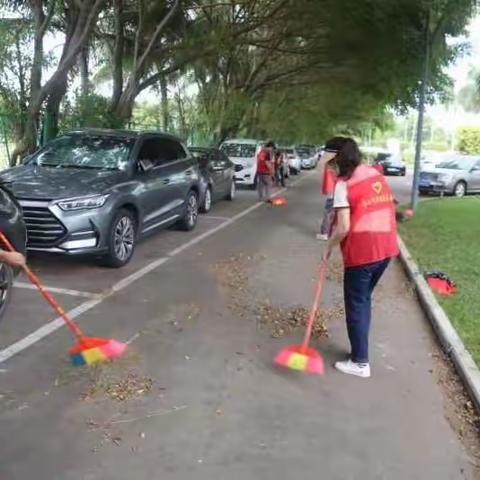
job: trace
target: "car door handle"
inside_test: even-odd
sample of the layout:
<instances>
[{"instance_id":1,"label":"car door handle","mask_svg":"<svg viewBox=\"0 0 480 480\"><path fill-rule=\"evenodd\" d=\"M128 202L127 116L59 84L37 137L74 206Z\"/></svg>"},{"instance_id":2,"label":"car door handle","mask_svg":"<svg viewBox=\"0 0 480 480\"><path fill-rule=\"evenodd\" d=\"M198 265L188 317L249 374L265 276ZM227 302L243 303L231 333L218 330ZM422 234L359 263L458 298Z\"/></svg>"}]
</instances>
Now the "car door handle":
<instances>
[{"instance_id":1,"label":"car door handle","mask_svg":"<svg viewBox=\"0 0 480 480\"><path fill-rule=\"evenodd\" d=\"M192 176L193 175L193 171L192 170L188 170L184 173L188 176Z\"/></svg>"},{"instance_id":2,"label":"car door handle","mask_svg":"<svg viewBox=\"0 0 480 480\"><path fill-rule=\"evenodd\" d=\"M170 183L170 179L169 178L165 178L163 181L164 184L169 184Z\"/></svg>"}]
</instances>

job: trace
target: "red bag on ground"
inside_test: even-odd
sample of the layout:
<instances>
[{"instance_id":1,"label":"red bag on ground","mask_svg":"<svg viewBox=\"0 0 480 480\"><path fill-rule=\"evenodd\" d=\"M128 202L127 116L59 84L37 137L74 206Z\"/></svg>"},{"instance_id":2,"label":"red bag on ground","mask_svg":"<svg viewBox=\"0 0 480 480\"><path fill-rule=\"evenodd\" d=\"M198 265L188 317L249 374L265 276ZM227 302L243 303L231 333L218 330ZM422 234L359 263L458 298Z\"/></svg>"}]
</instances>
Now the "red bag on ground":
<instances>
[{"instance_id":1,"label":"red bag on ground","mask_svg":"<svg viewBox=\"0 0 480 480\"><path fill-rule=\"evenodd\" d=\"M428 284L432 290L436 293L444 295L449 295L453 294L458 290L454 282L448 278L448 276L441 272L425 272L424 276Z\"/></svg>"}]
</instances>

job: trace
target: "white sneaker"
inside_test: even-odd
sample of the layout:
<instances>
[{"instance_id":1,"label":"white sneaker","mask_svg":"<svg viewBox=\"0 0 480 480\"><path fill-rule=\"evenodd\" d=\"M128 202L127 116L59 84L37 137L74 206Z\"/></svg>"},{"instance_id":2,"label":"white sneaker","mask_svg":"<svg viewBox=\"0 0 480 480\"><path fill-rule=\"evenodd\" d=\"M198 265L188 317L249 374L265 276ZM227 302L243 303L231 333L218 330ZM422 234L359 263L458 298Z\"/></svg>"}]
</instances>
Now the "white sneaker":
<instances>
[{"instance_id":1,"label":"white sneaker","mask_svg":"<svg viewBox=\"0 0 480 480\"><path fill-rule=\"evenodd\" d=\"M369 378L371 374L369 363L363 364L356 363L349 359L346 361L336 362L334 366L335 368L343 373L353 375L364 378Z\"/></svg>"},{"instance_id":2,"label":"white sneaker","mask_svg":"<svg viewBox=\"0 0 480 480\"><path fill-rule=\"evenodd\" d=\"M327 234L317 234L316 236L317 240L326 241L328 241L329 238Z\"/></svg>"}]
</instances>

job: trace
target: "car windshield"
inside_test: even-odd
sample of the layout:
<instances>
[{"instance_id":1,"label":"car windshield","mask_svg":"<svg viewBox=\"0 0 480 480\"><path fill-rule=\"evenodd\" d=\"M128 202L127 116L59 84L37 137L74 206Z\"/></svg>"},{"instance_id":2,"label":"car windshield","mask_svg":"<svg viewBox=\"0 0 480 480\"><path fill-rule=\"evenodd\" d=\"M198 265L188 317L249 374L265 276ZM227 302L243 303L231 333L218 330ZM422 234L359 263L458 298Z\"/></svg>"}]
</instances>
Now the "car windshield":
<instances>
[{"instance_id":1,"label":"car windshield","mask_svg":"<svg viewBox=\"0 0 480 480\"><path fill-rule=\"evenodd\" d=\"M227 143L222 145L221 149L228 157L239 158L248 158L255 157L256 149L256 145L252 144L231 143Z\"/></svg>"},{"instance_id":2,"label":"car windshield","mask_svg":"<svg viewBox=\"0 0 480 480\"><path fill-rule=\"evenodd\" d=\"M122 170L126 168L133 143L133 140L108 136L86 135L69 135L58 138L49 143L32 158L30 163L45 167L66 168L92 169L113 170Z\"/></svg>"},{"instance_id":3,"label":"car windshield","mask_svg":"<svg viewBox=\"0 0 480 480\"><path fill-rule=\"evenodd\" d=\"M440 163L436 165L437 168L455 170L465 170L473 167L475 161L474 159L459 158L450 160Z\"/></svg>"},{"instance_id":4,"label":"car windshield","mask_svg":"<svg viewBox=\"0 0 480 480\"><path fill-rule=\"evenodd\" d=\"M300 158L305 159L303 158L308 158L312 156L312 152L311 150L303 149L297 149L297 152Z\"/></svg>"}]
</instances>

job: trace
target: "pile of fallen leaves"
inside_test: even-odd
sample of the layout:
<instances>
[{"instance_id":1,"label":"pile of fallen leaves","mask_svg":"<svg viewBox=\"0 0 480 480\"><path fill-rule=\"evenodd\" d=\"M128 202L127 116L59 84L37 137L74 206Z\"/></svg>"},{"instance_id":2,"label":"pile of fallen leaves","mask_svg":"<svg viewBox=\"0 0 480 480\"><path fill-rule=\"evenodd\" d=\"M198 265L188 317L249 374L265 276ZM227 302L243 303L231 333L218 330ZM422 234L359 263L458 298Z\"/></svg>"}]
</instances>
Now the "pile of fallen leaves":
<instances>
[{"instance_id":1,"label":"pile of fallen leaves","mask_svg":"<svg viewBox=\"0 0 480 480\"><path fill-rule=\"evenodd\" d=\"M96 398L102 396L104 396L112 400L119 401L124 401L136 397L148 394L152 390L153 382L151 378L143 376L136 372L131 371L123 375L101 371L103 372L97 372L93 375L89 384L87 390L83 396L84 399Z\"/></svg>"},{"instance_id":2,"label":"pile of fallen leaves","mask_svg":"<svg viewBox=\"0 0 480 480\"><path fill-rule=\"evenodd\" d=\"M257 306L257 320L260 328L267 329L273 338L280 338L284 336L293 334L299 329L305 328L309 316L309 312L305 307L299 306L288 307L276 306L266 303L262 303ZM344 314L343 307L336 305L335 306L323 308L319 310L313 327L312 336L314 338L326 337L328 334L326 323L339 318L343 318Z\"/></svg>"},{"instance_id":3,"label":"pile of fallen leaves","mask_svg":"<svg viewBox=\"0 0 480 480\"><path fill-rule=\"evenodd\" d=\"M250 305L245 301L248 296L248 270L254 263L257 259L253 256L242 253L239 254L230 256L227 260L218 263L214 266L213 270L216 276L216 279L219 285L228 290L229 302L229 308L235 309L242 317Z\"/></svg>"}]
</instances>

